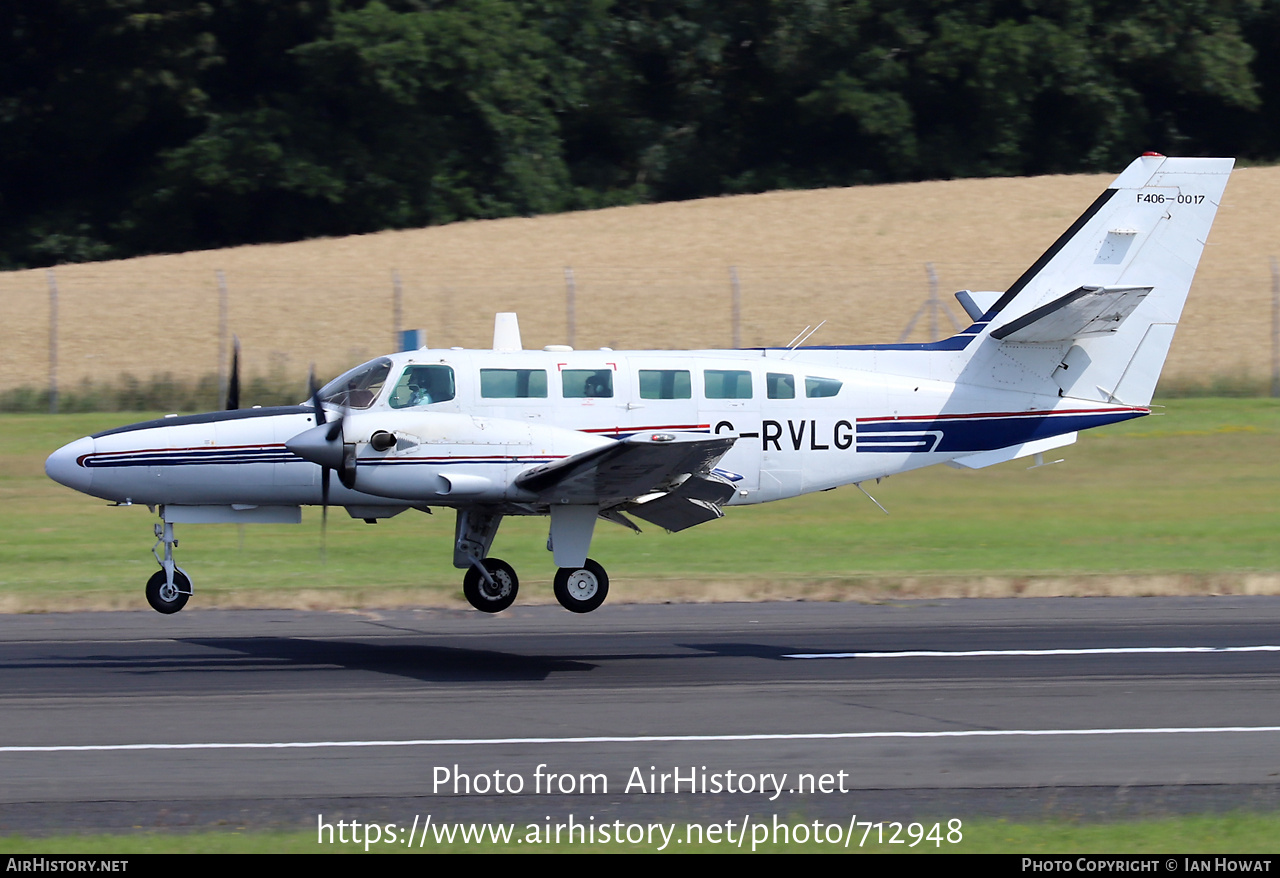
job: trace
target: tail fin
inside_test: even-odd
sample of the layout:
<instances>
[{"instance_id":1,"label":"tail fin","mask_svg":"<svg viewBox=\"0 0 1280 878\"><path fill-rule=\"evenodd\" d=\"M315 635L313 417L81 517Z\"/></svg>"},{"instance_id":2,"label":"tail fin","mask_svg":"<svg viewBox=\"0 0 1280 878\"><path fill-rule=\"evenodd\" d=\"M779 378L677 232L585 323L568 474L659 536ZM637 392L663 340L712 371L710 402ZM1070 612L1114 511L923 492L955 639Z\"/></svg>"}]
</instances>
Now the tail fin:
<instances>
[{"instance_id":1,"label":"tail fin","mask_svg":"<svg viewBox=\"0 0 1280 878\"><path fill-rule=\"evenodd\" d=\"M1150 402L1234 160L1210 158L1172 158L1147 154L1134 161L1047 252L983 315L993 339L1000 340L1010 355L1016 346L1055 347L1064 352L1052 376L1062 396L1143 406Z\"/></svg>"}]
</instances>

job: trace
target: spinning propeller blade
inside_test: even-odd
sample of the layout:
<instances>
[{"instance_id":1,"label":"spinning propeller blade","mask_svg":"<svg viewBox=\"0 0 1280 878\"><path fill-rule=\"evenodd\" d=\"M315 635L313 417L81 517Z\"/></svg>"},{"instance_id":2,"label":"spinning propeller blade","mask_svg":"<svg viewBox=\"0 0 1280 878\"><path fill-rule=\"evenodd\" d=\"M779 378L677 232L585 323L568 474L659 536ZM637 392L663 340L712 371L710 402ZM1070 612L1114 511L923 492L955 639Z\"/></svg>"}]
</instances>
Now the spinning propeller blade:
<instances>
[{"instance_id":1,"label":"spinning propeller blade","mask_svg":"<svg viewBox=\"0 0 1280 878\"><path fill-rule=\"evenodd\" d=\"M321 404L319 397L319 388L315 380L315 373L314 364L310 365L308 379L308 396L312 403L316 416L317 425L326 423L326 414Z\"/></svg>"},{"instance_id":2,"label":"spinning propeller blade","mask_svg":"<svg viewBox=\"0 0 1280 878\"><path fill-rule=\"evenodd\" d=\"M327 559L327 524L329 503L331 467L321 464L322 512L321 548L321 559L323 564ZM315 373L314 364L311 364L308 377L308 393L314 409L317 426L326 424L327 419L326 412L319 397L319 388L315 380ZM326 434L326 440L331 441L335 438L333 426L340 432L341 428L341 422L337 421Z\"/></svg>"},{"instance_id":3,"label":"spinning propeller blade","mask_svg":"<svg viewBox=\"0 0 1280 878\"><path fill-rule=\"evenodd\" d=\"M237 336L233 336L233 347L227 394L225 402L225 410L235 410L240 408L240 383L239 372L240 344Z\"/></svg>"}]
</instances>

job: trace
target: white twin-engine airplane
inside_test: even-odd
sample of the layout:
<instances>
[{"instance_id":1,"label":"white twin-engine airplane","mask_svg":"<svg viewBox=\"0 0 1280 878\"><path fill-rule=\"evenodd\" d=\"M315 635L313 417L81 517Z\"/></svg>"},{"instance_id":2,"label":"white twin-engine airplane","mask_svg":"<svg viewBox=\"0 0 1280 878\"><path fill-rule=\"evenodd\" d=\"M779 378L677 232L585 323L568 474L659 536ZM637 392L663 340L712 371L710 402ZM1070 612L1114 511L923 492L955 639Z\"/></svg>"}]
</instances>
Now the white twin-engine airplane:
<instances>
[{"instance_id":1,"label":"white twin-engine airplane","mask_svg":"<svg viewBox=\"0 0 1280 878\"><path fill-rule=\"evenodd\" d=\"M45 471L62 485L124 505L159 507L157 571L146 585L147 600L162 614L179 611L192 593L191 578L173 563L174 523L299 522L301 505L337 505L366 522L439 505L456 509L454 565L465 570L463 592L475 609L497 613L513 604L519 583L512 566L487 554L504 515L549 515L557 600L568 610L585 614L601 605L609 590L605 569L587 555L598 517L637 529L632 516L674 532L722 517L722 507L778 500L941 463L976 469L1072 444L1080 430L1145 416L1234 160L1147 155L1138 158L1007 291L957 293L973 324L952 338L929 344L842 345L685 352L548 349L523 351L514 314L498 314L492 350L415 350L378 358L341 375L299 406L231 410L143 422L78 439L49 456Z\"/></svg>"}]
</instances>

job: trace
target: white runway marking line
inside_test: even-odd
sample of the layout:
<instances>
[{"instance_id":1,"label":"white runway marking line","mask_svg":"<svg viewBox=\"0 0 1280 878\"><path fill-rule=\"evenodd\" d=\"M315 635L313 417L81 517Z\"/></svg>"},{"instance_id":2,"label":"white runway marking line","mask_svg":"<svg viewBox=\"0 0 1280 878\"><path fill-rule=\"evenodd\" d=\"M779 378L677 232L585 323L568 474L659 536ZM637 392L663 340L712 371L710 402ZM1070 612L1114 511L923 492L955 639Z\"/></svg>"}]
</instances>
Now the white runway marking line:
<instances>
[{"instance_id":1,"label":"white runway marking line","mask_svg":"<svg viewBox=\"0 0 1280 878\"><path fill-rule=\"evenodd\" d=\"M794 654L783 655L784 658L803 659L896 658L931 657L945 658L962 657L1005 657L1074 656L1128 654L1230 653L1249 652L1280 652L1280 646L1272 645L1233 647L1123 647L1101 648L1004 650L930 651L862 652Z\"/></svg>"},{"instance_id":2,"label":"white runway marking line","mask_svg":"<svg viewBox=\"0 0 1280 878\"><path fill-rule=\"evenodd\" d=\"M1280 726L1178 727L1099 729L960 730L921 732L897 731L828 733L610 736L489 738L485 739L422 739L367 741L196 743L6 746L0 747L0 754L33 753L210 750L260 750L346 748L413 747L533 744L553 745L663 743L711 743L768 741L969 738L1196 734L1227 733L1280 733Z\"/></svg>"}]
</instances>

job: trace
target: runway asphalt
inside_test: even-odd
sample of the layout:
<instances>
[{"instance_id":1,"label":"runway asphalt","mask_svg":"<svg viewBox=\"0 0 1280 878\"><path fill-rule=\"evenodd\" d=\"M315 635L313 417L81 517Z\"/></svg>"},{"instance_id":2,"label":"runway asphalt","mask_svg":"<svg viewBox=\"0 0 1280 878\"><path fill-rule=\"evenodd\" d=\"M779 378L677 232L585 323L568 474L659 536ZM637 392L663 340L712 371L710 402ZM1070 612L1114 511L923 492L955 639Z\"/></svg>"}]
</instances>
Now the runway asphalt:
<instances>
[{"instance_id":1,"label":"runway asphalt","mask_svg":"<svg viewBox=\"0 0 1280 878\"><path fill-rule=\"evenodd\" d=\"M188 610L170 618L147 612L0 616L0 832L207 828L314 828L326 819L405 824L430 815L434 821L686 821L807 817L832 821L965 820L980 816L1100 818L1240 808L1280 809L1280 599L1269 597L953 600L868 605L807 603L611 606L581 617L550 607L518 607L499 615L428 609L348 613Z\"/></svg>"}]
</instances>

